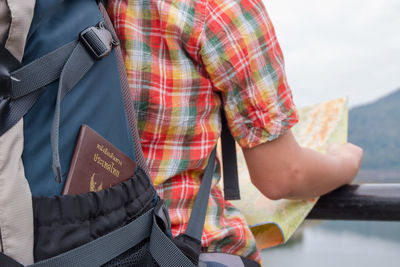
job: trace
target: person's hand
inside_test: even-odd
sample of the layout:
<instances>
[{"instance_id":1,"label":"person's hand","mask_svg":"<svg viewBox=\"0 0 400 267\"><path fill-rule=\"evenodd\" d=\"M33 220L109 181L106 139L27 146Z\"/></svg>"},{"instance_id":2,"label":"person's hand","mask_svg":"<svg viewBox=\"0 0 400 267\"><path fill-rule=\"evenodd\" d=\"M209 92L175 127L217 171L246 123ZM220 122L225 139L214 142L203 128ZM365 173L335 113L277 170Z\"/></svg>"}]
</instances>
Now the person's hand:
<instances>
[{"instance_id":1,"label":"person's hand","mask_svg":"<svg viewBox=\"0 0 400 267\"><path fill-rule=\"evenodd\" d=\"M327 154L331 156L335 157L341 160L343 168L349 169L348 170L349 175L348 179L349 184L354 178L357 174L358 170L360 169L363 156L363 152L362 148L351 143L344 144L333 144L328 146L327 150Z\"/></svg>"},{"instance_id":2,"label":"person's hand","mask_svg":"<svg viewBox=\"0 0 400 267\"><path fill-rule=\"evenodd\" d=\"M268 198L274 200L285 198L292 199L307 199L323 195L339 187L349 183L355 178L360 167L363 153L361 148L352 144L330 145L326 154L321 153L309 148L301 147L297 142L292 132L289 130L273 141L263 143L255 147L243 150L252 183Z\"/></svg>"}]
</instances>

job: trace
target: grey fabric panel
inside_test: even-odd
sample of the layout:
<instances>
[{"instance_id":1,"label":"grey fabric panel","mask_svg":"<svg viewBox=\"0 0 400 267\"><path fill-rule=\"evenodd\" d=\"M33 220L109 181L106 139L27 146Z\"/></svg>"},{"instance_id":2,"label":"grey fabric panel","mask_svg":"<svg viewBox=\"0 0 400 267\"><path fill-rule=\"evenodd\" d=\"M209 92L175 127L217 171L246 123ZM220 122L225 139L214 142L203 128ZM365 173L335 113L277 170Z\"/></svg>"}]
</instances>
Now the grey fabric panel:
<instances>
[{"instance_id":1,"label":"grey fabric panel","mask_svg":"<svg viewBox=\"0 0 400 267\"><path fill-rule=\"evenodd\" d=\"M137 119L136 114L129 89L129 85L120 46L115 47L117 56L119 70L121 78L121 83L123 91L124 102L128 120L131 130L133 136L133 140L137 165L144 170L148 177L150 177L147 164L143 155L140 139L137 127ZM116 36L111 20L110 20L104 7L100 2L99 7L104 19L107 29L112 32L113 35Z\"/></svg>"},{"instance_id":2,"label":"grey fabric panel","mask_svg":"<svg viewBox=\"0 0 400 267\"><path fill-rule=\"evenodd\" d=\"M159 227L154 217L153 221L152 232L150 238L150 252L153 257L161 267L168 266L193 267L195 266L176 246L163 232Z\"/></svg>"},{"instance_id":3,"label":"grey fabric panel","mask_svg":"<svg viewBox=\"0 0 400 267\"><path fill-rule=\"evenodd\" d=\"M0 223L3 252L14 259L26 264L33 263L33 242L34 238L33 227L33 217L32 202L29 185L26 179L21 157L23 149L24 140L23 131L23 121L19 120L17 124L0 137Z\"/></svg>"},{"instance_id":4,"label":"grey fabric panel","mask_svg":"<svg viewBox=\"0 0 400 267\"><path fill-rule=\"evenodd\" d=\"M233 267L244 267L243 261L242 261L240 256L223 253L201 253L199 259L200 263L199 266L202 265L208 266L210 265L206 263L208 262L212 262L219 263L226 266Z\"/></svg>"},{"instance_id":5,"label":"grey fabric panel","mask_svg":"<svg viewBox=\"0 0 400 267\"><path fill-rule=\"evenodd\" d=\"M6 1L1 0L0 3L0 43L5 44L6 40L6 39L8 36L9 29L11 21L10 12L7 5Z\"/></svg>"},{"instance_id":6,"label":"grey fabric panel","mask_svg":"<svg viewBox=\"0 0 400 267\"><path fill-rule=\"evenodd\" d=\"M210 156L207 166L203 175L202 182L191 213L187 228L185 234L197 240L201 241L201 238L204 226L205 218L208 205L212 179L215 167L216 159L216 148L214 148Z\"/></svg>"},{"instance_id":7,"label":"grey fabric panel","mask_svg":"<svg viewBox=\"0 0 400 267\"><path fill-rule=\"evenodd\" d=\"M74 266L97 267L106 263L137 244L150 235L153 218L153 208L129 224L91 242L55 257L30 265L32 267L67 267Z\"/></svg>"},{"instance_id":8,"label":"grey fabric panel","mask_svg":"<svg viewBox=\"0 0 400 267\"><path fill-rule=\"evenodd\" d=\"M0 182L1 194L0 205L1 209L0 216L0 227L3 249L4 253L24 264L29 264L33 262L33 217L31 195L30 189L25 177L24 167L21 159L24 141L23 132L23 120L15 119L14 127L0 137L1 150L0 153ZM23 56L26 39L33 15L35 0L0 0L0 42L4 43L6 47L20 62Z\"/></svg>"},{"instance_id":9,"label":"grey fabric panel","mask_svg":"<svg viewBox=\"0 0 400 267\"><path fill-rule=\"evenodd\" d=\"M27 35L29 30L33 15L36 0L23 0L25 1L17 0L6 0L8 6L10 11L11 19L11 23L9 29L8 36L7 40L5 44L6 48L17 58L21 61L23 54Z\"/></svg>"}]
</instances>

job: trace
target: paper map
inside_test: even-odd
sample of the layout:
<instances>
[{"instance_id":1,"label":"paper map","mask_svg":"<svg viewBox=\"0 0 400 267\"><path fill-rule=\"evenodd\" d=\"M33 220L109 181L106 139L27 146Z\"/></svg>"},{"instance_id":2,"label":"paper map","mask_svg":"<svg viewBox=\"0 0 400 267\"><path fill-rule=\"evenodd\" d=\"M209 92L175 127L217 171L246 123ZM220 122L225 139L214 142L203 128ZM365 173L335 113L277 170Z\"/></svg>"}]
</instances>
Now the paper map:
<instances>
[{"instance_id":1,"label":"paper map","mask_svg":"<svg viewBox=\"0 0 400 267\"><path fill-rule=\"evenodd\" d=\"M284 200L272 201L265 197L252 185L246 165L243 154L239 146L237 144L237 157L241 196L241 200L232 202L235 206L239 208L246 218L256 239L258 248L262 249L281 244L286 242L292 235L304 219L315 204L317 199L306 200L302 201L298 200ZM299 111L300 119L298 124L291 129L300 145L318 150L323 153L329 143L345 143L347 139L348 107L346 98L341 98L298 110Z\"/></svg>"}]
</instances>

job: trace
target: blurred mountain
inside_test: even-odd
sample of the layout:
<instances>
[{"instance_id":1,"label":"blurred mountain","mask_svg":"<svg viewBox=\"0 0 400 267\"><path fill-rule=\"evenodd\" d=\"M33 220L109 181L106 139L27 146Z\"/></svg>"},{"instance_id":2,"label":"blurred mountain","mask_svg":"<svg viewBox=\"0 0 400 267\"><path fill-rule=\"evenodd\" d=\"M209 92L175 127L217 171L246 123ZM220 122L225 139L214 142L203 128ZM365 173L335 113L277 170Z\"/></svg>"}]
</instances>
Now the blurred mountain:
<instances>
[{"instance_id":1,"label":"blurred mountain","mask_svg":"<svg viewBox=\"0 0 400 267\"><path fill-rule=\"evenodd\" d=\"M369 104L353 108L349 112L349 141L360 146L364 149L364 157L362 167L363 171L380 170L400 172L400 88L392 93Z\"/></svg>"}]
</instances>

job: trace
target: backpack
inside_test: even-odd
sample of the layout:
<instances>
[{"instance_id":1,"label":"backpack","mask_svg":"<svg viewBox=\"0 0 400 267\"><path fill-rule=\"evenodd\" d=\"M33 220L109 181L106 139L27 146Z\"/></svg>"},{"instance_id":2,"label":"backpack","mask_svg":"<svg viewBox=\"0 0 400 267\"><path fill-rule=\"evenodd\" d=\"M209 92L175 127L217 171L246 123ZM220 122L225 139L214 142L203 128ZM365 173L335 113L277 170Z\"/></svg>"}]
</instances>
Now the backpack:
<instances>
[{"instance_id":1,"label":"backpack","mask_svg":"<svg viewBox=\"0 0 400 267\"><path fill-rule=\"evenodd\" d=\"M24 146L22 156L26 178L31 192L34 225L33 264L28 266L210 266L218 263L221 253L200 256L201 248L201 239L213 171L215 165L216 149L211 154L186 232L176 238L172 238L167 208L158 196L150 178L140 145L133 104L130 100L129 88L117 36L102 4L92 0L69 1L55 0L37 0L32 21L27 38L24 55L21 64L5 46L0 45L0 84L1 88L0 105L0 136L6 135L23 117ZM136 162L137 166L133 178L101 191L75 195L60 195L70 164L79 130L84 123L89 126ZM0 253L0 266L25 266L10 257ZM236 256L225 262L250 266L257 263Z\"/></svg>"}]
</instances>

